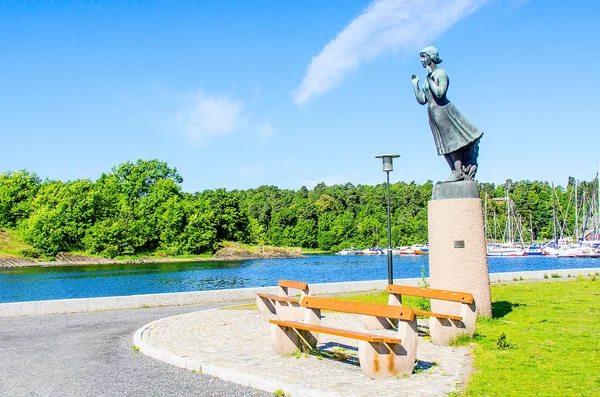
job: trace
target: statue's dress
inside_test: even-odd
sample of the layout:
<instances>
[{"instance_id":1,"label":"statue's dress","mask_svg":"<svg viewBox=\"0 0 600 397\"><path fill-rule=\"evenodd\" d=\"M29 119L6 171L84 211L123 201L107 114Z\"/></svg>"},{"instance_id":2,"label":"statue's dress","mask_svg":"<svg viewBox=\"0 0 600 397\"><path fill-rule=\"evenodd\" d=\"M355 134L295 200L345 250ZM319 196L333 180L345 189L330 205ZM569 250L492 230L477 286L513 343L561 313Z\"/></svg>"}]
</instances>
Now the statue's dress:
<instances>
[{"instance_id":1,"label":"statue's dress","mask_svg":"<svg viewBox=\"0 0 600 397\"><path fill-rule=\"evenodd\" d=\"M468 121L450 101L446 97L446 93L440 98L436 97L431 90L428 83L427 79L422 87L428 104L428 111L430 127L433 135L437 150L438 155L448 154L464 147L476 141L483 135L482 131ZM446 73L441 69L436 69L431 76L437 85L440 73Z\"/></svg>"}]
</instances>

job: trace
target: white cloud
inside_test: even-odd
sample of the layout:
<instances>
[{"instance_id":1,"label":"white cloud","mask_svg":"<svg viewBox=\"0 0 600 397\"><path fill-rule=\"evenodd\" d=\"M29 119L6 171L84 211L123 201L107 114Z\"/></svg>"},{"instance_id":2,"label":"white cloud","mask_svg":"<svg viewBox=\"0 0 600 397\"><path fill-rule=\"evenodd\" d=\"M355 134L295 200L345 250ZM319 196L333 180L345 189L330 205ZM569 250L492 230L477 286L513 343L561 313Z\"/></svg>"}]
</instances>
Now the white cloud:
<instances>
[{"instance_id":1,"label":"white cloud","mask_svg":"<svg viewBox=\"0 0 600 397\"><path fill-rule=\"evenodd\" d=\"M471 14L488 0L376 0L371 4L330 42L322 50L312 61L308 68L301 84L293 93L293 99L299 106L313 97L318 96L339 85L348 73L356 69L360 64L386 52L392 51L420 49L440 35L462 18Z\"/></svg>"},{"instance_id":2,"label":"white cloud","mask_svg":"<svg viewBox=\"0 0 600 397\"><path fill-rule=\"evenodd\" d=\"M274 132L273 126L272 125L269 119L266 119L259 128L258 133L261 138L269 138L273 136Z\"/></svg>"},{"instance_id":3,"label":"white cloud","mask_svg":"<svg viewBox=\"0 0 600 397\"><path fill-rule=\"evenodd\" d=\"M213 96L207 95L200 91L191 105L187 108L179 112L176 117L177 124L185 136L191 140L198 141L213 136L224 136L229 134L236 129L242 127L245 122L241 112L243 104L241 100L229 97L224 95L220 96Z\"/></svg>"}]
</instances>

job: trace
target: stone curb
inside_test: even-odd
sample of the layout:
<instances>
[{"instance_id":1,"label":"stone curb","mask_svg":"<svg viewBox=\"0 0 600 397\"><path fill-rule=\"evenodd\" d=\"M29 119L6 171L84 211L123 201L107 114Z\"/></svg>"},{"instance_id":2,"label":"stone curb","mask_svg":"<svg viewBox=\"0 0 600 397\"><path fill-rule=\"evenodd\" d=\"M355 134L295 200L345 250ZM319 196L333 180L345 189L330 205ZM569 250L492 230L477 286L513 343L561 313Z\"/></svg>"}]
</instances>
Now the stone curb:
<instances>
[{"instance_id":1,"label":"stone curb","mask_svg":"<svg viewBox=\"0 0 600 397\"><path fill-rule=\"evenodd\" d=\"M569 274L573 278L577 278L578 275L584 276L592 275L600 272L600 268L581 268L577 269L567 269L545 270L532 271L512 272L493 273L489 275L490 279L490 282L504 282L513 281L522 277L525 280L540 280L553 279L551 275L556 274L560 276L560 278L568 278Z\"/></svg>"},{"instance_id":2,"label":"stone curb","mask_svg":"<svg viewBox=\"0 0 600 397\"><path fill-rule=\"evenodd\" d=\"M246 288L190 292L171 293L89 298L33 301L23 302L0 303L0 318L9 317L92 312L102 311L159 307L193 305L210 303L245 302L253 300L257 292L268 293L277 293L277 287L268 287ZM525 280L544 280L545 274L550 280L552 274L557 274L564 278L570 276L575 277L581 274L583 276L600 272L600 268L585 268L581 269L570 269L493 273L489 276L491 282L508 282L521 277ZM311 284L311 293L316 295L325 294L340 294L383 290L387 284L387 280L372 280L368 281ZM421 278L406 278L404 279L395 279L394 283L400 285L418 286Z\"/></svg>"}]
</instances>

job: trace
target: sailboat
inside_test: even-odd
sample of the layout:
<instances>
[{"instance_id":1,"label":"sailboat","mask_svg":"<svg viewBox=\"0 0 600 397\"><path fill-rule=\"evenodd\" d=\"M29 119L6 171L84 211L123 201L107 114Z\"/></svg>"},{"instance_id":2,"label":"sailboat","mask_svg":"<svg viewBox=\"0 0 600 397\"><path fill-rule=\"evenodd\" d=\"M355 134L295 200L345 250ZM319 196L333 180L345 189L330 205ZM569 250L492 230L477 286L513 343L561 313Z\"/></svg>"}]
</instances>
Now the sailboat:
<instances>
[{"instance_id":1,"label":"sailboat","mask_svg":"<svg viewBox=\"0 0 600 397\"><path fill-rule=\"evenodd\" d=\"M501 201L505 201L507 205L507 215L505 239L503 239L503 243L496 243L496 234L497 222L496 213L494 213L494 242L488 243L486 248L488 257L503 256L509 256L513 257L526 255L523 247L522 238L520 244L515 242L513 238L519 230L517 219L514 210L514 205L508 194L508 188L506 188L506 197L494 200Z\"/></svg>"},{"instance_id":2,"label":"sailboat","mask_svg":"<svg viewBox=\"0 0 600 397\"><path fill-rule=\"evenodd\" d=\"M595 215L593 213L600 194L599 189L597 198L593 194L591 199L588 200L584 190L583 194L581 207L586 215L583 224L583 229L580 235L579 220L579 183L576 175L574 188L575 204L575 211L574 242L568 243L564 236L564 232L566 220L566 216L562 226L560 238L556 238L556 231L554 241L547 244L544 251L547 255L554 255L560 257L600 257L600 241L598 238L598 228L599 224L598 219L600 215L600 207ZM588 218L596 219L595 231L587 231ZM595 179L595 185L593 191L596 192L596 188L600 189L600 184L598 181L598 172ZM585 212L586 207L589 211Z\"/></svg>"},{"instance_id":3,"label":"sailboat","mask_svg":"<svg viewBox=\"0 0 600 397\"><path fill-rule=\"evenodd\" d=\"M545 254L543 250L542 244L539 244L534 241L534 234L533 232L532 217L530 213L530 229L531 241L531 245L525 248L525 255L530 256L544 255Z\"/></svg>"}]
</instances>

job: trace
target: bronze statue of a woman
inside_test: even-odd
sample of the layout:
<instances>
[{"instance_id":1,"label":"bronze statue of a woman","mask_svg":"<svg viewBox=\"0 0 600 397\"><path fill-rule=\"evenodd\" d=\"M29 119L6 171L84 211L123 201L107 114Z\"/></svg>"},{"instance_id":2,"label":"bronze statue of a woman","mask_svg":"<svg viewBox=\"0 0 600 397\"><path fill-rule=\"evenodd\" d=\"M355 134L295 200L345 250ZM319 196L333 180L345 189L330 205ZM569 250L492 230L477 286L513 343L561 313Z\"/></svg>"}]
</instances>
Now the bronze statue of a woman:
<instances>
[{"instance_id":1,"label":"bronze statue of a woman","mask_svg":"<svg viewBox=\"0 0 600 397\"><path fill-rule=\"evenodd\" d=\"M449 84L449 79L446 71L436 66L443 61L435 47L429 46L420 51L420 57L423 67L427 69L427 76L421 92L418 85L419 79L414 73L411 77L417 102L422 105L428 104L429 122L439 156L443 154L452 172L445 182L451 182L463 180L473 180L477 169L477 162L479 141L483 133L477 127L470 123L446 97Z\"/></svg>"}]
</instances>

